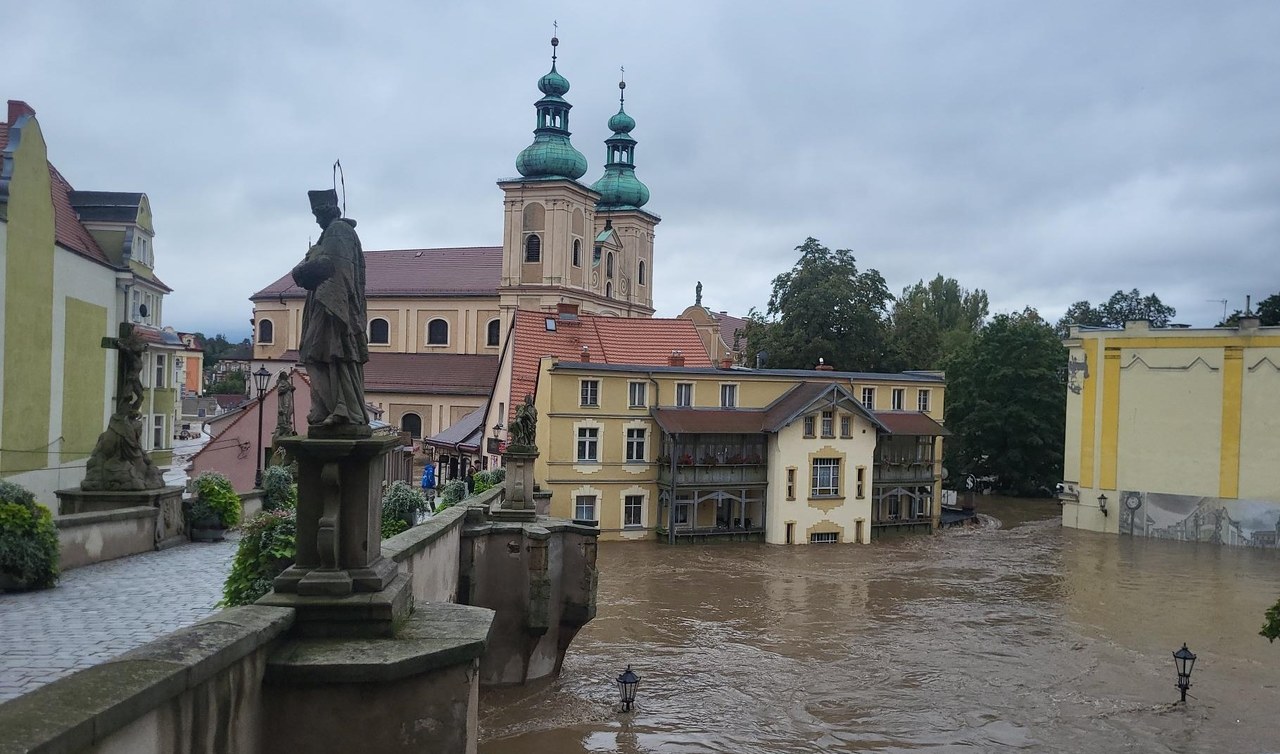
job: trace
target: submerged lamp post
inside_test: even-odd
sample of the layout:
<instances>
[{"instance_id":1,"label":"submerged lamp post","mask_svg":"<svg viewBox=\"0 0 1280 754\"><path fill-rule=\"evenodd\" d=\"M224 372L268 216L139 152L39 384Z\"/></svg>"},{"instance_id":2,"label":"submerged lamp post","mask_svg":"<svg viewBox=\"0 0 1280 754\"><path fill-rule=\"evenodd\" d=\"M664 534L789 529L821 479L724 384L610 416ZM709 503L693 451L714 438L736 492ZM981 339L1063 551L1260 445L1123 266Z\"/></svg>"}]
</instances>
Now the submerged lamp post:
<instances>
[{"instance_id":1,"label":"submerged lamp post","mask_svg":"<svg viewBox=\"0 0 1280 754\"><path fill-rule=\"evenodd\" d=\"M1104 517L1107 515L1107 503L1108 499L1105 494L1100 494L1098 498L1098 503L1100 511L1103 513Z\"/></svg>"},{"instance_id":2,"label":"submerged lamp post","mask_svg":"<svg viewBox=\"0 0 1280 754\"><path fill-rule=\"evenodd\" d=\"M262 467L264 452L262 445L263 419L263 410L264 398L271 375L264 365L252 374L258 398L258 432L256 445L257 449L257 461L255 477L255 487L261 489L263 472Z\"/></svg>"},{"instance_id":3,"label":"submerged lamp post","mask_svg":"<svg viewBox=\"0 0 1280 754\"><path fill-rule=\"evenodd\" d=\"M623 673L616 678L624 711L630 711L634 702L638 685L641 679L638 675L633 672L629 664Z\"/></svg>"},{"instance_id":4,"label":"submerged lamp post","mask_svg":"<svg viewBox=\"0 0 1280 754\"><path fill-rule=\"evenodd\" d=\"M1184 642L1180 650L1173 652L1177 673L1177 687L1180 691L1181 697L1180 701L1185 703L1187 692L1191 685L1189 679L1197 656L1189 650Z\"/></svg>"}]
</instances>

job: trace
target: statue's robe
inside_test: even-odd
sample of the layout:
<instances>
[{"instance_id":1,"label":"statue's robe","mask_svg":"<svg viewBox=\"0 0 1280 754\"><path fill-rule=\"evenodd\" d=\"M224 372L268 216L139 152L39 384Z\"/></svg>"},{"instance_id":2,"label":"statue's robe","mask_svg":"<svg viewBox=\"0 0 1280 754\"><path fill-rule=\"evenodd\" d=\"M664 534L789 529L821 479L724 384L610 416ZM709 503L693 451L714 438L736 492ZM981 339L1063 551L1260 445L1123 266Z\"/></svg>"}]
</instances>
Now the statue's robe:
<instances>
[{"instance_id":1,"label":"statue's robe","mask_svg":"<svg viewBox=\"0 0 1280 754\"><path fill-rule=\"evenodd\" d=\"M292 273L295 283L308 290L303 315L300 342L300 359L306 366L312 389L312 404L308 418L309 425L368 425L363 386L363 365L368 361L365 296L365 264L359 239L354 230L355 221L340 217L331 222Z\"/></svg>"}]
</instances>

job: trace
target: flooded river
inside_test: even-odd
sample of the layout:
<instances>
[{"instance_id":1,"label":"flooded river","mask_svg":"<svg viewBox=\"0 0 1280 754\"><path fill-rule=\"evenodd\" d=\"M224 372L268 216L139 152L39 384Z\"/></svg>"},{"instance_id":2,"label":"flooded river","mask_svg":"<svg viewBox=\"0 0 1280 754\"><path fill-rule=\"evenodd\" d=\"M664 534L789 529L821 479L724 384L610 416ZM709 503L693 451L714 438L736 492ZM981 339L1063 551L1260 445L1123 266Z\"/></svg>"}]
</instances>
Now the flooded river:
<instances>
[{"instance_id":1,"label":"flooded river","mask_svg":"<svg viewBox=\"0 0 1280 754\"><path fill-rule=\"evenodd\" d=\"M1001 525L879 541L869 546L825 546L601 544L598 617L573 641L560 679L538 686L487 692L482 697L480 750L485 754L570 754L578 752L978 752L1012 750L1043 752L1280 752L1280 647L1257 635L1264 611L1280 594L1280 552L1118 537L1060 528L1056 503L984 499L978 507ZM1179 705L1171 652L1185 641L1198 656L1188 705ZM618 714L613 679L629 662L643 678L634 712Z\"/></svg>"}]
</instances>

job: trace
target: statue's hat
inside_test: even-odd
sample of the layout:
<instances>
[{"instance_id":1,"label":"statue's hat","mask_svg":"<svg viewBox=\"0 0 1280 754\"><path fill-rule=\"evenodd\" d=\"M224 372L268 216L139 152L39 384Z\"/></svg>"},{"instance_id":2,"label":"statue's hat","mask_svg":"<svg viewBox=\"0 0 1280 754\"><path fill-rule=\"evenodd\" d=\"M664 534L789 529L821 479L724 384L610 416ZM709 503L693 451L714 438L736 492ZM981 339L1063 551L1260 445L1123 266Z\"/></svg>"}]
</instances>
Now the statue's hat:
<instances>
[{"instance_id":1,"label":"statue's hat","mask_svg":"<svg viewBox=\"0 0 1280 754\"><path fill-rule=\"evenodd\" d=\"M338 207L338 196L335 189L324 189L322 190L312 190L308 191L311 208L314 211L323 207Z\"/></svg>"}]
</instances>

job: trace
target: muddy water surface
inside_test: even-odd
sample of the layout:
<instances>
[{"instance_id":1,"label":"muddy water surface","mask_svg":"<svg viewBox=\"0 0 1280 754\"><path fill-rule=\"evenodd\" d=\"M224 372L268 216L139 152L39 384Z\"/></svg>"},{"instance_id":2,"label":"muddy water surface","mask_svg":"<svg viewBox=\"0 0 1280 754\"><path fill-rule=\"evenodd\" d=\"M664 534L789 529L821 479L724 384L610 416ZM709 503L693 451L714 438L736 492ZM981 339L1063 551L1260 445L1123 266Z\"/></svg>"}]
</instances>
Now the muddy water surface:
<instances>
[{"instance_id":1,"label":"muddy water surface","mask_svg":"<svg viewBox=\"0 0 1280 754\"><path fill-rule=\"evenodd\" d=\"M1060 528L1055 503L986 499L979 506L1002 525L881 541L869 546L784 547L741 543L674 547L645 543L607 543L600 546L599 614L573 642L560 679L539 686L488 692L481 698L482 753L569 754L576 752L975 752L1017 750L1041 752L1280 752L1280 648L1257 635L1264 611L1280 592L1280 552L1124 538ZM1185 641L1199 656L1188 706L1177 705L1171 652ZM628 662L643 678L635 712L619 715L612 680Z\"/></svg>"}]
</instances>

